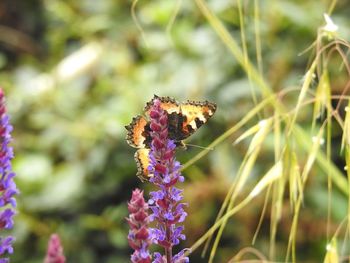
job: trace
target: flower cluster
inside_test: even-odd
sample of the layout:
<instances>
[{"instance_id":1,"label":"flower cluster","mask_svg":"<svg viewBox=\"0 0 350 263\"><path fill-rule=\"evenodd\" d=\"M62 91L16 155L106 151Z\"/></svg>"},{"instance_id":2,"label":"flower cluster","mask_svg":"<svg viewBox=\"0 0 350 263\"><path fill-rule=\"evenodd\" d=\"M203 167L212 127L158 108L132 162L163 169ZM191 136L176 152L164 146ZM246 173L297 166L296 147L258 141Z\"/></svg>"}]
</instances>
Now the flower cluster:
<instances>
[{"instance_id":1,"label":"flower cluster","mask_svg":"<svg viewBox=\"0 0 350 263\"><path fill-rule=\"evenodd\" d=\"M184 228L180 223L184 221L187 214L184 210L185 203L179 203L182 199L182 191L174 186L178 181L183 183L184 179L180 172L181 165L175 158L175 151L176 145L173 140L170 140L168 136L168 114L161 107L159 99L155 99L149 113L151 121L150 125L152 141L150 154L149 155L150 161L149 172L153 175L149 181L160 189L150 193L151 197L149 201L150 208L153 213L150 217L151 221L156 221L156 228L151 229L152 241L165 249L165 256L155 252L155 263L160 263L164 262L171 263L189 262L188 258L184 256L185 249L174 256L172 254L172 247L180 243L180 239L184 240L185 236L182 232Z\"/></svg>"},{"instance_id":2,"label":"flower cluster","mask_svg":"<svg viewBox=\"0 0 350 263\"><path fill-rule=\"evenodd\" d=\"M18 192L15 182L13 180L15 174L12 169L11 161L13 157L13 151L9 144L11 140L10 132L12 131L12 127L9 122L9 118L6 113L5 100L3 91L0 88L0 205L3 209L0 213L0 229L11 229L13 226L13 217L15 213L16 201L14 197ZM2 256L6 253L13 253L12 243L14 239L11 235L6 237L0 237L0 256ZM0 262L9 262L8 258L2 258Z\"/></svg>"},{"instance_id":3,"label":"flower cluster","mask_svg":"<svg viewBox=\"0 0 350 263\"><path fill-rule=\"evenodd\" d=\"M59 236L56 234L52 234L49 241L48 245L47 254L45 258L44 263L65 263L66 261L65 257L63 253L63 249Z\"/></svg>"},{"instance_id":4,"label":"flower cluster","mask_svg":"<svg viewBox=\"0 0 350 263\"><path fill-rule=\"evenodd\" d=\"M131 257L131 262L136 263L151 263L151 257L149 253L148 248L151 242L150 239L148 227L149 219L148 210L148 206L143 197L143 192L138 189L135 189L132 194L132 198L128 204L129 216L127 220L129 224L130 228L128 239L130 246L135 250Z\"/></svg>"}]
</instances>

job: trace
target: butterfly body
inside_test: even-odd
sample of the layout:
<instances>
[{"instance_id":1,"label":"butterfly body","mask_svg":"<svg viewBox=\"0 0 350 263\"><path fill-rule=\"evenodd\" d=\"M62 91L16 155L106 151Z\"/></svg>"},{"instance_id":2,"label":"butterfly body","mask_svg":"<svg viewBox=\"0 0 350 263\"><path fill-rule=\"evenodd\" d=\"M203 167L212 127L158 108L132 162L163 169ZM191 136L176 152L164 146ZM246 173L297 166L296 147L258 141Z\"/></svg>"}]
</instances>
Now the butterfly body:
<instances>
[{"instance_id":1,"label":"butterfly body","mask_svg":"<svg viewBox=\"0 0 350 263\"><path fill-rule=\"evenodd\" d=\"M131 123L126 126L127 132L126 140L131 147L138 148L135 154L135 160L137 164L138 170L137 176L143 181L148 179L151 176L148 171L149 157L148 157L152 142L149 115L150 109L155 99L159 99L161 103L161 108L166 111L168 118L168 138L174 141L177 147L184 147L183 141L191 135L206 122L216 111L216 104L206 101L201 102L193 101L188 101L184 103L178 103L175 99L168 97L159 97L155 95L153 99L146 104L144 111L145 116L139 115L133 118Z\"/></svg>"}]
</instances>

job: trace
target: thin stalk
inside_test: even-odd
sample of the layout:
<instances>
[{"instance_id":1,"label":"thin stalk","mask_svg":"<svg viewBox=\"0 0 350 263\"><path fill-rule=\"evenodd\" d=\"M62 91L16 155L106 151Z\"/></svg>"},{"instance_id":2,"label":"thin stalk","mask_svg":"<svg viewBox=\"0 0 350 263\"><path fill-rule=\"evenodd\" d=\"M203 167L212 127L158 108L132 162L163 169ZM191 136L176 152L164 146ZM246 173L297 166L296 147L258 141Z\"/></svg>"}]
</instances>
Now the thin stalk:
<instances>
[{"instance_id":1,"label":"thin stalk","mask_svg":"<svg viewBox=\"0 0 350 263\"><path fill-rule=\"evenodd\" d=\"M259 5L258 0L254 0L254 24L256 48L256 55L257 59L258 69L261 75L263 74L262 52L261 47L260 28L260 20Z\"/></svg>"},{"instance_id":2,"label":"thin stalk","mask_svg":"<svg viewBox=\"0 0 350 263\"><path fill-rule=\"evenodd\" d=\"M172 263L172 246L171 246L167 248L165 248L165 254L167 259L167 263ZM169 229L170 225L167 223L165 223L166 233L166 235L167 243L168 241L170 245L171 240L170 233L171 235L170 231L170 227Z\"/></svg>"},{"instance_id":3,"label":"thin stalk","mask_svg":"<svg viewBox=\"0 0 350 263\"><path fill-rule=\"evenodd\" d=\"M172 263L172 247L174 247L170 244L172 244L171 235L171 224L167 222L169 221L167 220L165 220L164 226L165 224L166 237L166 241L168 245L170 246L165 248L165 253L167 261L165 262L170 263ZM166 200L170 200L171 196L171 189L172 187L169 188L168 187L166 192L167 196Z\"/></svg>"}]
</instances>

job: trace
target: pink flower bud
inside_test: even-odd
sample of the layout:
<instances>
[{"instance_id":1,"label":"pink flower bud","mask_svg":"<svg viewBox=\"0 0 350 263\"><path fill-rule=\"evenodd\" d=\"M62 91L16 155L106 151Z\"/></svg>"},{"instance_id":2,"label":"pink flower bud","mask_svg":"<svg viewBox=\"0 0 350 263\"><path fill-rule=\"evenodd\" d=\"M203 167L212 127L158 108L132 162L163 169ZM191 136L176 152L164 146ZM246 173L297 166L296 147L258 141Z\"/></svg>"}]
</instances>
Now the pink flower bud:
<instances>
[{"instance_id":1,"label":"pink flower bud","mask_svg":"<svg viewBox=\"0 0 350 263\"><path fill-rule=\"evenodd\" d=\"M56 234L52 234L49 241L48 246L47 254L45 259L44 262L45 263L65 263L66 261L65 257L63 254L63 248L61 244L59 236Z\"/></svg>"},{"instance_id":2,"label":"pink flower bud","mask_svg":"<svg viewBox=\"0 0 350 263\"><path fill-rule=\"evenodd\" d=\"M125 219L129 222L130 229L128 237L129 245L134 249L134 253L131 256L131 263L151 263L151 257L149 253L148 248L151 242L149 232L148 226L149 220L148 209L148 205L145 201L143 196L143 192L138 189L135 189L132 194L132 198L128 204L129 217Z\"/></svg>"}]
</instances>

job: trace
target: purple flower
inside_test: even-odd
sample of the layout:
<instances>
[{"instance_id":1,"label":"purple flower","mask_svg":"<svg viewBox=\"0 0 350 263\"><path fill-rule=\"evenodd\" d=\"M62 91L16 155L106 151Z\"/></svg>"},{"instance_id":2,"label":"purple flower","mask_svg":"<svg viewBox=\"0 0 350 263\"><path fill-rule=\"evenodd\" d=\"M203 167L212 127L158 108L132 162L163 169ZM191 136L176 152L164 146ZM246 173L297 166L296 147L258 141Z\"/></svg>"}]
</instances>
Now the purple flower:
<instances>
[{"instance_id":1,"label":"purple flower","mask_svg":"<svg viewBox=\"0 0 350 263\"><path fill-rule=\"evenodd\" d=\"M16 213L13 210L8 208L0 212L0 227L5 229L9 229L13 227L13 215Z\"/></svg>"},{"instance_id":2,"label":"purple flower","mask_svg":"<svg viewBox=\"0 0 350 263\"><path fill-rule=\"evenodd\" d=\"M12 244L14 238L10 236L5 238L0 238L0 254L4 254L6 251L10 254L14 253L13 252L13 249L11 244Z\"/></svg>"},{"instance_id":3,"label":"purple flower","mask_svg":"<svg viewBox=\"0 0 350 263\"><path fill-rule=\"evenodd\" d=\"M151 242L150 237L148 226L149 222L148 205L145 201L143 196L143 192L138 189L135 189L132 194L132 198L128 204L129 216L127 219L130 229L128 237L129 245L134 249L134 253L131 256L131 263L151 263L151 257L148 248Z\"/></svg>"},{"instance_id":4,"label":"purple flower","mask_svg":"<svg viewBox=\"0 0 350 263\"><path fill-rule=\"evenodd\" d=\"M11 138L10 132L12 131L12 127L9 122L9 118L6 113L5 100L4 93L0 87L0 205L3 209L0 213L0 229L11 229L13 226L13 217L15 213L16 201L14 197L19 192L13 179L15 174L12 170L11 160L14 156L13 153L13 149L9 145ZM0 257L6 253L13 253L12 243L15 239L11 236L6 237L0 237ZM8 258L1 258L0 262L9 262Z\"/></svg>"},{"instance_id":5,"label":"purple flower","mask_svg":"<svg viewBox=\"0 0 350 263\"><path fill-rule=\"evenodd\" d=\"M153 213L150 217L151 221L156 221L156 228L151 229L151 236L153 243L160 245L166 250L164 256L159 253L154 253L154 263L182 263L189 262L187 257L184 257L185 250L183 250L173 257L172 252L173 246L179 244L180 240L184 240L186 235L182 234L184 227L177 224L183 222L187 214L183 208L186 204L179 203L182 199L182 191L174 186L178 182L183 182L184 178L180 173L181 164L175 158L176 143L168 138L168 114L161 108L159 99L154 99L153 104L150 109L150 116L151 120L150 125L152 142L151 144L149 172L154 175L149 180L160 189L150 193L151 197L149 201L150 208Z\"/></svg>"},{"instance_id":6,"label":"purple flower","mask_svg":"<svg viewBox=\"0 0 350 263\"><path fill-rule=\"evenodd\" d=\"M47 253L45 258L44 263L65 263L66 261L65 257L63 253L63 249L59 236L56 234L52 234L49 241L48 246Z\"/></svg>"},{"instance_id":7,"label":"purple flower","mask_svg":"<svg viewBox=\"0 0 350 263\"><path fill-rule=\"evenodd\" d=\"M154 255L154 261L151 263L167 263L165 256L162 256L159 252L155 252Z\"/></svg>"}]
</instances>

